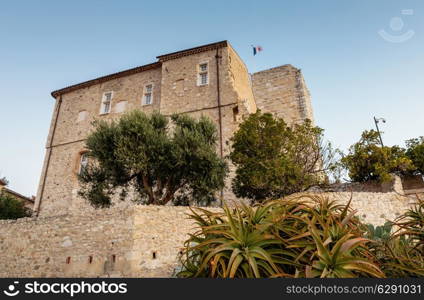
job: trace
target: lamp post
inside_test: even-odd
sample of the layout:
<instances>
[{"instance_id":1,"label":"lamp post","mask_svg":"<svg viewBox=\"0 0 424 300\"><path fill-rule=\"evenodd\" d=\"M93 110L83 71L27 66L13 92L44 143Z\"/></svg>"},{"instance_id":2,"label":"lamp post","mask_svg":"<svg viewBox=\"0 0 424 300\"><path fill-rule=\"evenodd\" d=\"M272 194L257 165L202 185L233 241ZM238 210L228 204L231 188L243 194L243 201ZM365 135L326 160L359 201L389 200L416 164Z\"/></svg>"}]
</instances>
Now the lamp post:
<instances>
[{"instance_id":1,"label":"lamp post","mask_svg":"<svg viewBox=\"0 0 424 300\"><path fill-rule=\"evenodd\" d=\"M384 146L383 143L380 131L378 125L378 124L381 120L384 123L387 121L383 118L376 118L374 115L374 120L377 131L379 136L380 142L382 147Z\"/></svg>"}]
</instances>

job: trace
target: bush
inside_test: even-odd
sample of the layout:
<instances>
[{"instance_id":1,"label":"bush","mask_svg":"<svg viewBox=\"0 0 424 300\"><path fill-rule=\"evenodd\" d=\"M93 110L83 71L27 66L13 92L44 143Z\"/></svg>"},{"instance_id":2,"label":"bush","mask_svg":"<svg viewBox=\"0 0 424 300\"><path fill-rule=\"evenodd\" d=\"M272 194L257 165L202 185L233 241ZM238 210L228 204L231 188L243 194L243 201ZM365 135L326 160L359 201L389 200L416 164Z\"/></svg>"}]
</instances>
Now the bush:
<instances>
[{"instance_id":1,"label":"bush","mask_svg":"<svg viewBox=\"0 0 424 300\"><path fill-rule=\"evenodd\" d=\"M424 277L424 245L423 241L424 223L424 202L420 202L393 221L377 227L361 224L348 205L340 205L319 196L300 196L295 198L268 201L253 207L243 206L232 208L225 208L223 212L215 213L202 209L195 209L190 216L197 224L197 230L185 243L185 250L181 258L183 269L178 273L178 277L203 277L222 278L245 277L378 277ZM398 229L392 233L392 228Z\"/></svg>"},{"instance_id":2,"label":"bush","mask_svg":"<svg viewBox=\"0 0 424 300\"><path fill-rule=\"evenodd\" d=\"M344 206L320 197L305 197L272 201L253 207L243 206L233 209L225 208L224 213L214 213L204 210L193 210L191 217L196 221L199 230L185 242L186 249L182 258L183 269L177 276L182 277L307 277L384 277L367 246L369 240L363 238L364 227L354 216L348 205Z\"/></svg>"},{"instance_id":3,"label":"bush","mask_svg":"<svg viewBox=\"0 0 424 300\"><path fill-rule=\"evenodd\" d=\"M31 215L31 211L24 206L24 203L13 197L5 193L1 192L0 193L0 219L16 219L24 217L28 217Z\"/></svg>"},{"instance_id":4,"label":"bush","mask_svg":"<svg viewBox=\"0 0 424 300\"><path fill-rule=\"evenodd\" d=\"M232 144L232 150L230 158L236 167L236 175L232 183L232 189L236 196L251 199L256 202L260 202L266 199L277 199L293 193L303 191L323 181L323 154L321 145L323 130L318 127L314 127L308 119L302 124L298 124L291 127L286 124L283 119L277 118L271 114L258 111L243 121L231 140Z\"/></svg>"},{"instance_id":5,"label":"bush","mask_svg":"<svg viewBox=\"0 0 424 300\"><path fill-rule=\"evenodd\" d=\"M374 180L381 182L387 182L391 180L391 173L402 175L409 173L416 169L412 162L407 156L404 149L397 146L387 147L388 146L381 147L377 131L371 130L363 132L360 140L349 148L349 154L342 158L341 162L348 171L351 179L356 182L364 182Z\"/></svg>"},{"instance_id":6,"label":"bush","mask_svg":"<svg viewBox=\"0 0 424 300\"><path fill-rule=\"evenodd\" d=\"M371 245L371 249L379 263L380 267L387 277L424 277L424 204L422 200L392 222L384 224L386 228L394 226L398 229L390 234L388 238L381 239L377 238Z\"/></svg>"},{"instance_id":7,"label":"bush","mask_svg":"<svg viewBox=\"0 0 424 300\"><path fill-rule=\"evenodd\" d=\"M406 142L407 149L406 152L407 157L411 160L416 168L416 172L421 174L424 175L424 138L422 135L420 138L416 138L408 140Z\"/></svg>"}]
</instances>

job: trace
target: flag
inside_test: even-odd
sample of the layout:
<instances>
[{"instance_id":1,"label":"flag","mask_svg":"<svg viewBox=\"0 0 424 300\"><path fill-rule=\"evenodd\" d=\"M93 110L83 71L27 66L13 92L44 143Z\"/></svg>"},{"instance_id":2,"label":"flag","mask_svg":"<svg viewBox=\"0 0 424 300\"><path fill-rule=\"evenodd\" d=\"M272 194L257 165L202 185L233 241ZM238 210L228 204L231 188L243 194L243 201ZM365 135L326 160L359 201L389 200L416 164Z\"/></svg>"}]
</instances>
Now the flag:
<instances>
[{"instance_id":1,"label":"flag","mask_svg":"<svg viewBox=\"0 0 424 300\"><path fill-rule=\"evenodd\" d=\"M252 44L253 51L253 55L256 55L257 53L262 51L263 50L261 46L253 46Z\"/></svg>"}]
</instances>

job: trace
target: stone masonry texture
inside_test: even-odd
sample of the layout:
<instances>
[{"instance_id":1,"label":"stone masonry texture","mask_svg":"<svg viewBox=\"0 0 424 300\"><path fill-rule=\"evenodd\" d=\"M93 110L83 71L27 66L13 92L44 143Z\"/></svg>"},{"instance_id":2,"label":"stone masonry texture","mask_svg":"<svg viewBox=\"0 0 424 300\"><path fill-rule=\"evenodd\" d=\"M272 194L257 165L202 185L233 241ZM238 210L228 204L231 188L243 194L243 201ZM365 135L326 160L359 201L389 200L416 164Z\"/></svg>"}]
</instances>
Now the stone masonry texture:
<instances>
[{"instance_id":1,"label":"stone masonry texture","mask_svg":"<svg viewBox=\"0 0 424 300\"><path fill-rule=\"evenodd\" d=\"M0 277L172 277L180 266L178 257L184 246L184 241L196 230L196 226L188 217L191 208L186 207L133 205L123 203L112 208L93 211L77 211L72 214L19 219L15 221L0 221ZM356 215L365 223L381 225L387 220L392 220L410 206L410 199L395 192L382 193L372 192L335 192L318 194L345 204L352 196L352 208L357 210ZM222 208L206 208L213 211L220 211Z\"/></svg>"},{"instance_id":2,"label":"stone masonry texture","mask_svg":"<svg viewBox=\"0 0 424 300\"><path fill-rule=\"evenodd\" d=\"M259 108L264 112L270 112L283 118L290 124L309 118L313 120L310 97L300 71L289 64L250 75L244 63L228 42L225 41L158 57L158 62L66 88L52 93L56 98L56 103L47 140L46 154L35 205L35 209L40 216L62 215L72 211L88 209L88 205L77 194L79 187L77 176L81 155L84 151L85 140L93 128L92 121L117 119L126 111L138 109L148 113L156 111L166 115L177 114L188 114L197 118L203 115L210 118L223 133L217 148L219 154L221 145L223 157L229 154L230 146L228 142L245 116L255 112ZM224 200L230 204L239 201L231 191L231 181L234 175L234 166L230 165L230 175L227 180L223 195ZM110 114L100 114L101 102L104 92L113 92ZM208 84L199 86L198 77L200 64L207 63ZM142 101L145 85L153 85L152 104L143 106Z\"/></svg>"},{"instance_id":3,"label":"stone masonry texture","mask_svg":"<svg viewBox=\"0 0 424 300\"><path fill-rule=\"evenodd\" d=\"M203 115L210 118L222 132L222 141L217 147L218 154L222 150L225 157L231 148L227 143L244 117L258 110L269 112L281 117L290 125L313 118L310 95L300 70L290 65L285 65L249 75L247 67L227 41L216 43L159 56L158 62L92 80L53 92L56 102L47 139L45 158L35 205L37 217L20 219L15 221L0 221L0 277L171 277L179 266L178 256L195 225L187 216L191 209L187 207L133 205L131 201L122 202L107 209L94 209L78 196L79 186L77 176L81 155L85 150L85 141L92 129L92 120L116 120L126 111L138 109L148 113L158 111L163 114L188 114L196 118ZM388 192L348 191L318 192L322 195L346 204L352 196L352 205L363 222L379 225L396 217L410 207L412 199L402 195L401 188L392 188ZM234 175L234 166L230 165L230 174L223 192L224 200L227 204L235 204L239 201L231 191L231 179ZM101 102L104 92L113 92L110 114L100 114ZM206 85L199 85L199 65L207 63L208 81ZM146 85L152 85L152 103L144 106L142 101ZM208 209L220 212L220 207ZM395 187L401 184L395 180Z\"/></svg>"}]
</instances>

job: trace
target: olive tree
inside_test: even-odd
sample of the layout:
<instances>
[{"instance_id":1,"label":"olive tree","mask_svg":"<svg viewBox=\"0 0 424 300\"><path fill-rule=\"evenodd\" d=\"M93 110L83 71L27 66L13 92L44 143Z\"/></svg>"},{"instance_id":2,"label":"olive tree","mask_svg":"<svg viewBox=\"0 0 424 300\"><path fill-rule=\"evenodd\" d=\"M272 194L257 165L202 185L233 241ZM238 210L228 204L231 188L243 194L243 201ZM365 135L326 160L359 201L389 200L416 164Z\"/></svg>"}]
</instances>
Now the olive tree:
<instances>
[{"instance_id":1,"label":"olive tree","mask_svg":"<svg viewBox=\"0 0 424 300\"><path fill-rule=\"evenodd\" d=\"M94 121L94 130L87 139L86 145L89 162L79 176L81 187L79 194L90 202L94 207L109 207L114 196L118 196L123 200L127 198L130 191L137 202L147 204L164 205L170 202L176 205L187 205L191 203L198 203L205 204L211 201L218 190L224 187L224 180L228 171L227 164L216 152L217 132L213 123L205 117L196 120L186 115L174 115L169 118L155 112L150 115L137 110L124 114L118 121L107 122L103 121Z\"/></svg>"}]
</instances>

